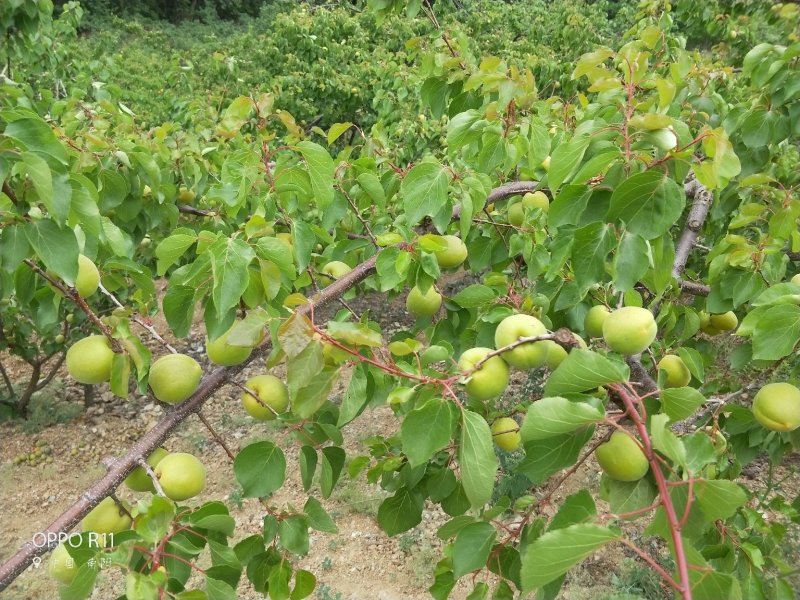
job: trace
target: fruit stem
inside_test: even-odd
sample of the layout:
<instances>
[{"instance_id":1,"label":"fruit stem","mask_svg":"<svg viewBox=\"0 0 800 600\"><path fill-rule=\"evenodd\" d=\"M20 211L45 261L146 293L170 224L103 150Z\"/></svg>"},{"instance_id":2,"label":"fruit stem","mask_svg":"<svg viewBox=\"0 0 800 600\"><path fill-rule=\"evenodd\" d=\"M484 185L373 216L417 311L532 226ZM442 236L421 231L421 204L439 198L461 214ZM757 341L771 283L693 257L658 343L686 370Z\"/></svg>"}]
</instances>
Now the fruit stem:
<instances>
[{"instance_id":1,"label":"fruit stem","mask_svg":"<svg viewBox=\"0 0 800 600\"><path fill-rule=\"evenodd\" d=\"M646 426L634 402L640 402L638 395L632 396L627 388L616 383L609 386L617 393L625 405L629 415L640 435L643 449L655 478L659 492L660 502L665 512L674 548L674 552L681 584L676 589L684 600L692 600L692 596L688 570L688 564L681 534L681 525L678 520L674 505L669 494L669 487L653 448Z\"/></svg>"}]
</instances>

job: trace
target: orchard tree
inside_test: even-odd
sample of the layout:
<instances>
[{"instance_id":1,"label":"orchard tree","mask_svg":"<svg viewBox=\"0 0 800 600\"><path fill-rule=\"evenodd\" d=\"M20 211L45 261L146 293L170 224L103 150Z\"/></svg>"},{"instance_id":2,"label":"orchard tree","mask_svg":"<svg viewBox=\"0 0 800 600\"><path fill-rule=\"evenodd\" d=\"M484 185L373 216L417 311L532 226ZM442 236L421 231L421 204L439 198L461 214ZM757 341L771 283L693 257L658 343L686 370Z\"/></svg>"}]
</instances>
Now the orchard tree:
<instances>
[{"instance_id":1,"label":"orchard tree","mask_svg":"<svg viewBox=\"0 0 800 600\"><path fill-rule=\"evenodd\" d=\"M540 97L532 72L494 56L475 60L462 38L442 30L428 3L381 0L369 3L382 17L399 10L426 13L434 28L421 44L422 97L432 117L448 121L443 157L398 165L390 148L350 122L306 132L264 95L237 98L222 112L210 142L183 131L180 146L164 134L132 136L129 116L112 105L64 99L51 114L45 104L12 97L0 114L0 173L3 177L0 297L40 326L60 320L65 303L85 316L91 335L70 345L66 368L76 381L108 382L113 393L127 398L131 384L170 406L163 418L44 532L47 544L28 542L0 568L0 589L81 522L80 543L58 546L50 564L65 599L90 595L102 556L125 575L127 599L180 595L207 546L213 563L201 573L206 597L234 598L241 575L272 600L307 597L316 577L292 563L309 549L308 529L337 530L317 496L327 499L342 476L361 477L391 493L378 508L377 523L390 536L419 525L426 503L438 504L451 518L437 533L448 545L434 569L433 598L446 598L463 577L474 587L469 598L556 597L570 568L606 545L622 545L660 575L678 598L789 598L792 569L780 544L800 519L800 498L786 498L772 479L759 495L735 481L745 465L766 454L771 469L800 443L800 399L793 356L800 338L800 306L797 171L800 95L796 12L776 4L775 17L794 23L790 45L756 44L738 65L723 65L687 48L669 13L644 5L641 20L617 49L601 47L577 60L571 75L581 91L572 97ZM235 522L223 501L184 504L204 490L206 469L196 457L161 448L175 428L225 384L240 388L242 409L256 420L277 420L298 445L300 477L308 498L300 511L269 500L287 479L285 454L275 441L257 441L234 454L220 437L244 496L265 504L264 532L234 542ZM404 296L414 327L389 335L369 313L357 314L346 300L369 291ZM346 456L342 436L367 407L387 404L398 419L394 436L370 438L365 456ZM176 337L187 336L197 306L202 307L211 371L169 345L149 320L160 309ZM555 502L564 485L593 456L602 471L599 483ZM540 395L505 394L513 371L547 373ZM527 481L524 494L501 494L497 485L501 457L505 469ZM440 280L459 269L474 281L448 296ZM340 404L330 401L331 390L345 372L350 380ZM135 506L119 500L114 492L122 484L141 494ZM263 374L241 382L244 365L263 365ZM641 524L647 547L630 538L631 522ZM85 297L94 284L87 260L99 269L98 293ZM341 308L326 323L319 310L336 302ZM168 279L163 298L155 295L154 276ZM646 550L655 546L671 554L671 564ZM284 381L269 371L285 364Z\"/></svg>"}]
</instances>

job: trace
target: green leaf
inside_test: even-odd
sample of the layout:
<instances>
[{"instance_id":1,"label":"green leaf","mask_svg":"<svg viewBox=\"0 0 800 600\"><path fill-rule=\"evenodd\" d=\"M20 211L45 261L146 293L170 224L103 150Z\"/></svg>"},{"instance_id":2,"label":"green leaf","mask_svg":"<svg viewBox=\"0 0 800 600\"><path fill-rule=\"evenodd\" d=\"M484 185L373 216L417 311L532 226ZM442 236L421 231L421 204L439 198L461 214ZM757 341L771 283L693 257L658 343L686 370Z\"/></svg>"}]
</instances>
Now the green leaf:
<instances>
[{"instance_id":1,"label":"green leaf","mask_svg":"<svg viewBox=\"0 0 800 600\"><path fill-rule=\"evenodd\" d=\"M315 201L320 209L324 209L333 202L333 185L335 169L334 161L326 149L319 145L309 141L302 141L295 146L305 159L308 170Z\"/></svg>"},{"instance_id":2,"label":"green leaf","mask_svg":"<svg viewBox=\"0 0 800 600\"><path fill-rule=\"evenodd\" d=\"M292 412L297 416L304 419L308 419L318 411L328 398L332 388L337 378L339 370L335 368L326 367L307 385L297 390L292 399Z\"/></svg>"},{"instance_id":3,"label":"green leaf","mask_svg":"<svg viewBox=\"0 0 800 600\"><path fill-rule=\"evenodd\" d=\"M492 495L498 464L498 459L494 452L491 431L485 419L479 414L466 410L462 410L463 420L459 459L464 490L473 508L479 508L489 501Z\"/></svg>"},{"instance_id":4,"label":"green leaf","mask_svg":"<svg viewBox=\"0 0 800 600\"><path fill-rule=\"evenodd\" d=\"M74 285L78 267L78 244L75 234L71 228L59 228L52 220L41 220L28 224L25 228L25 233L31 246L39 259L43 262L47 270L57 275L69 285Z\"/></svg>"},{"instance_id":5,"label":"green leaf","mask_svg":"<svg viewBox=\"0 0 800 600\"><path fill-rule=\"evenodd\" d=\"M309 497L304 507L303 511L307 517L310 527L318 531L330 533L338 533L338 528L333 520L317 499Z\"/></svg>"},{"instance_id":6,"label":"green leaf","mask_svg":"<svg viewBox=\"0 0 800 600\"><path fill-rule=\"evenodd\" d=\"M316 585L316 577L308 571L299 568L295 573L295 586L292 591L290 596L290 600L301 600L309 596L313 591Z\"/></svg>"},{"instance_id":7,"label":"green leaf","mask_svg":"<svg viewBox=\"0 0 800 600\"><path fill-rule=\"evenodd\" d=\"M575 280L579 287L579 293L583 296L590 287L596 283L603 281L606 277L605 264L606 257L616 245L616 238L612 225L598 222L594 222L576 230L573 235L574 242L571 255Z\"/></svg>"},{"instance_id":8,"label":"green leaf","mask_svg":"<svg viewBox=\"0 0 800 600\"><path fill-rule=\"evenodd\" d=\"M567 572L571 567L587 557L606 544L619 539L619 533L609 528L591 524L581 523L562 529L547 532L527 546L522 557L521 575L523 592L528 593L549 583Z\"/></svg>"},{"instance_id":9,"label":"green leaf","mask_svg":"<svg viewBox=\"0 0 800 600\"><path fill-rule=\"evenodd\" d=\"M485 567L497 533L494 526L486 522L477 522L467 525L458 532L453 547L453 569L455 578L457 579L471 572Z\"/></svg>"},{"instance_id":10,"label":"green leaf","mask_svg":"<svg viewBox=\"0 0 800 600\"><path fill-rule=\"evenodd\" d=\"M324 361L322 345L319 341L313 339L298 355L287 357L287 384L291 393L295 393L300 389L308 385L320 372L324 366Z\"/></svg>"},{"instance_id":11,"label":"green leaf","mask_svg":"<svg viewBox=\"0 0 800 600\"><path fill-rule=\"evenodd\" d=\"M279 527L279 537L281 545L287 550L295 554L304 555L308 553L309 546L308 521L304 515L293 515L281 520Z\"/></svg>"},{"instance_id":12,"label":"green leaf","mask_svg":"<svg viewBox=\"0 0 800 600\"><path fill-rule=\"evenodd\" d=\"M615 189L611 197L607 218L613 221L623 220L628 231L638 234L648 240L656 238L667 232L676 222L682 213L685 205L685 195L682 187L659 171L655 170L635 174L624 181Z\"/></svg>"},{"instance_id":13,"label":"green leaf","mask_svg":"<svg viewBox=\"0 0 800 600\"><path fill-rule=\"evenodd\" d=\"M800 307L792 304L780 304L769 308L761 315L756 324L753 333L753 358L761 360L777 360L790 354L800 339Z\"/></svg>"},{"instance_id":14,"label":"green leaf","mask_svg":"<svg viewBox=\"0 0 800 600\"><path fill-rule=\"evenodd\" d=\"M420 523L422 518L423 499L421 495L405 487L401 487L394 495L382 501L378 511L378 524L387 535L393 536L411 529Z\"/></svg>"},{"instance_id":15,"label":"green leaf","mask_svg":"<svg viewBox=\"0 0 800 600\"><path fill-rule=\"evenodd\" d=\"M305 445L301 447L298 461L300 468L301 479L304 491L308 491L313 483L313 479L317 464L318 458L317 453L314 447L309 445Z\"/></svg>"},{"instance_id":16,"label":"green leaf","mask_svg":"<svg viewBox=\"0 0 800 600\"><path fill-rule=\"evenodd\" d=\"M550 531L567 527L576 524L592 520L597 513L595 503L589 491L585 489L570 495L566 498L551 522L548 529Z\"/></svg>"},{"instance_id":17,"label":"green leaf","mask_svg":"<svg viewBox=\"0 0 800 600\"><path fill-rule=\"evenodd\" d=\"M196 235L180 234L174 234L161 241L156 248L155 255L158 260L157 267L157 274L162 277L169 267L173 265L197 240Z\"/></svg>"},{"instance_id":18,"label":"green leaf","mask_svg":"<svg viewBox=\"0 0 800 600\"><path fill-rule=\"evenodd\" d=\"M321 452L322 456L319 485L324 498L329 498L341 474L346 457L345 451L341 448L334 446L324 447Z\"/></svg>"},{"instance_id":19,"label":"green leaf","mask_svg":"<svg viewBox=\"0 0 800 600\"><path fill-rule=\"evenodd\" d=\"M612 513L619 514L633 512L651 505L658 493L655 487L646 477L633 482L623 482L607 478L607 482L609 489L609 496L608 500ZM629 518L633 519L642 517L647 515L647 513L642 513Z\"/></svg>"},{"instance_id":20,"label":"green leaf","mask_svg":"<svg viewBox=\"0 0 800 600\"><path fill-rule=\"evenodd\" d=\"M739 508L747 502L748 496L741 486L732 481L726 480L702 480L695 483L695 491L698 503L709 521L725 520L733 516Z\"/></svg>"},{"instance_id":21,"label":"green leaf","mask_svg":"<svg viewBox=\"0 0 800 600\"><path fill-rule=\"evenodd\" d=\"M381 334L363 323L342 322L336 321L329 321L327 327L329 336L344 344L352 346L358 346L379 347L383 345L383 340Z\"/></svg>"},{"instance_id":22,"label":"green leaf","mask_svg":"<svg viewBox=\"0 0 800 600\"><path fill-rule=\"evenodd\" d=\"M566 394L593 390L602 385L627 381L629 374L629 370L626 365L612 361L595 352L589 350L576 348L570 351L567 357L550 376L544 390L546 395Z\"/></svg>"},{"instance_id":23,"label":"green leaf","mask_svg":"<svg viewBox=\"0 0 800 600\"><path fill-rule=\"evenodd\" d=\"M568 141L562 143L553 150L551 157L551 165L547 178L549 188L555 196L560 186L565 182L570 174L578 167L591 140L589 136L583 135L579 135Z\"/></svg>"},{"instance_id":24,"label":"green leaf","mask_svg":"<svg viewBox=\"0 0 800 600\"><path fill-rule=\"evenodd\" d=\"M22 144L27 150L47 155L63 165L67 165L68 157L66 150L58 139L49 125L37 115L29 118L20 118L9 122L3 134ZM4 113L3 118L7 118L9 113Z\"/></svg>"},{"instance_id":25,"label":"green leaf","mask_svg":"<svg viewBox=\"0 0 800 600\"><path fill-rule=\"evenodd\" d=\"M594 431L594 427L588 427L576 432L542 440L535 440L524 444L526 457L519 465L519 470L527 476L534 484L538 485L542 483L555 473L574 464L581 450L591 437Z\"/></svg>"},{"instance_id":26,"label":"green leaf","mask_svg":"<svg viewBox=\"0 0 800 600\"><path fill-rule=\"evenodd\" d=\"M339 137L353 126L353 123L347 122L341 123L336 123L331 126L327 134L327 143L330 145L334 143Z\"/></svg>"},{"instance_id":27,"label":"green leaf","mask_svg":"<svg viewBox=\"0 0 800 600\"><path fill-rule=\"evenodd\" d=\"M128 398L128 387L130 375L130 362L126 353L114 354L112 361L112 366L110 384L110 388L113 394L121 398Z\"/></svg>"},{"instance_id":28,"label":"green leaf","mask_svg":"<svg viewBox=\"0 0 800 600\"><path fill-rule=\"evenodd\" d=\"M350 381L348 387L341 404L337 426L342 427L350 422L360 414L370 399L367 393L368 387L367 367L365 363L353 369Z\"/></svg>"},{"instance_id":29,"label":"green leaf","mask_svg":"<svg viewBox=\"0 0 800 600\"><path fill-rule=\"evenodd\" d=\"M255 256L255 252L247 243L240 239L223 237L209 247L213 277L212 297L218 318L222 318L230 308L237 306L248 285L248 266Z\"/></svg>"},{"instance_id":30,"label":"green leaf","mask_svg":"<svg viewBox=\"0 0 800 600\"><path fill-rule=\"evenodd\" d=\"M175 336L181 338L186 336L189 332L194 314L194 295L196 290L190 286L173 285L169 285L162 302L165 317Z\"/></svg>"},{"instance_id":31,"label":"green leaf","mask_svg":"<svg viewBox=\"0 0 800 600\"><path fill-rule=\"evenodd\" d=\"M637 234L626 231L623 235L614 258L613 268L614 276L614 288L618 291L624 292L633 289L635 284L641 280L649 269L649 259L650 249L646 240Z\"/></svg>"},{"instance_id":32,"label":"green leaf","mask_svg":"<svg viewBox=\"0 0 800 600\"><path fill-rule=\"evenodd\" d=\"M497 296L493 289L481 284L474 284L465 288L450 299L463 308L473 308L486 305Z\"/></svg>"},{"instance_id":33,"label":"green leaf","mask_svg":"<svg viewBox=\"0 0 800 600\"><path fill-rule=\"evenodd\" d=\"M286 461L283 453L279 447L268 441L262 441L247 446L238 453L234 461L234 472L237 480L242 487L244 497L264 497L270 495L279 489L285 481L286 467Z\"/></svg>"},{"instance_id":34,"label":"green leaf","mask_svg":"<svg viewBox=\"0 0 800 600\"><path fill-rule=\"evenodd\" d=\"M557 437L581 428L587 425L599 422L605 418L605 414L602 408L582 401L572 401L562 397L547 397L534 402L530 407L523 422L520 432L523 442Z\"/></svg>"},{"instance_id":35,"label":"green leaf","mask_svg":"<svg viewBox=\"0 0 800 600\"><path fill-rule=\"evenodd\" d=\"M682 387L680 388L671 388L662 390L660 397L661 399L663 410L669 417L672 421L678 421L686 419L693 415L698 408L704 403L706 399L700 392L693 388L689 387Z\"/></svg>"},{"instance_id":36,"label":"green leaf","mask_svg":"<svg viewBox=\"0 0 800 600\"><path fill-rule=\"evenodd\" d=\"M431 398L426 403L410 412L403 421L400 432L400 438L411 468L424 464L432 457L434 453L447 445L451 440L453 432L453 412L451 404L439 398Z\"/></svg>"},{"instance_id":37,"label":"green leaf","mask_svg":"<svg viewBox=\"0 0 800 600\"><path fill-rule=\"evenodd\" d=\"M413 167L403 179L400 190L407 219L408 225L414 225L425 216L436 216L447 203L447 193L449 182L449 175L440 164L432 162L423 162Z\"/></svg>"},{"instance_id":38,"label":"green leaf","mask_svg":"<svg viewBox=\"0 0 800 600\"><path fill-rule=\"evenodd\" d=\"M256 247L258 256L267 260L275 264L281 272L288 278L292 280L296 277L296 272L291 252L288 252L286 244L282 241L273 237L261 237L257 242Z\"/></svg>"},{"instance_id":39,"label":"green leaf","mask_svg":"<svg viewBox=\"0 0 800 600\"><path fill-rule=\"evenodd\" d=\"M685 468L687 467L687 459L686 450L682 442L668 427L669 416L665 414L658 414L652 416L650 424L650 435L652 443L654 449L660 452L679 465Z\"/></svg>"}]
</instances>

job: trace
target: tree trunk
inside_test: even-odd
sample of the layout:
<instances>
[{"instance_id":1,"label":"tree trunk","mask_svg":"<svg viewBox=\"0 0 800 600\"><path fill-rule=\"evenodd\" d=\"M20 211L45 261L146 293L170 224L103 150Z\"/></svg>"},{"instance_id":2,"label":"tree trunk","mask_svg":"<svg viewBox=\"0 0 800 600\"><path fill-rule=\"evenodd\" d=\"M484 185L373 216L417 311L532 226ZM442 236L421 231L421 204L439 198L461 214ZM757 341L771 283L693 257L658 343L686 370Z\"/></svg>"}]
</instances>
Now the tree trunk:
<instances>
[{"instance_id":1,"label":"tree trunk","mask_svg":"<svg viewBox=\"0 0 800 600\"><path fill-rule=\"evenodd\" d=\"M94 404L94 386L91 384L82 384L84 392L84 408L87 409Z\"/></svg>"},{"instance_id":2,"label":"tree trunk","mask_svg":"<svg viewBox=\"0 0 800 600\"><path fill-rule=\"evenodd\" d=\"M30 400L37 389L41 372L41 364L37 362L30 363L31 364L32 370L28 384L26 388L18 400L16 409L19 415L23 418L27 419Z\"/></svg>"}]
</instances>

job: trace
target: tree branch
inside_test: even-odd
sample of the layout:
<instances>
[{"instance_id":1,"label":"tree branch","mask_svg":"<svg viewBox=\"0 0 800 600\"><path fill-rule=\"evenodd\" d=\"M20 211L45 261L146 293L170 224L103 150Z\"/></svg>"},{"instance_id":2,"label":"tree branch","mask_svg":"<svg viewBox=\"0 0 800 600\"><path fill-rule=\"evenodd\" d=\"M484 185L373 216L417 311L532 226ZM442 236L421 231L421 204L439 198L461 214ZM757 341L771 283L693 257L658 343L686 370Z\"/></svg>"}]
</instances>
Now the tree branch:
<instances>
[{"instance_id":1,"label":"tree branch","mask_svg":"<svg viewBox=\"0 0 800 600\"><path fill-rule=\"evenodd\" d=\"M680 239L676 247L675 256L672 269L672 276L680 281L686 266L689 254L694 246L700 231L705 221L714 196L701 184L697 181L691 171L684 186L686 195L693 198L693 203L690 210Z\"/></svg>"}]
</instances>

